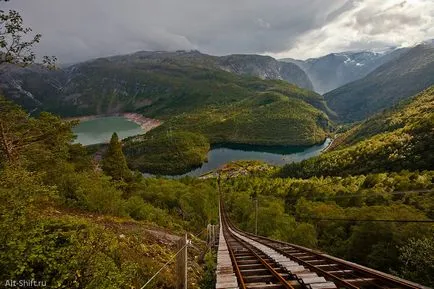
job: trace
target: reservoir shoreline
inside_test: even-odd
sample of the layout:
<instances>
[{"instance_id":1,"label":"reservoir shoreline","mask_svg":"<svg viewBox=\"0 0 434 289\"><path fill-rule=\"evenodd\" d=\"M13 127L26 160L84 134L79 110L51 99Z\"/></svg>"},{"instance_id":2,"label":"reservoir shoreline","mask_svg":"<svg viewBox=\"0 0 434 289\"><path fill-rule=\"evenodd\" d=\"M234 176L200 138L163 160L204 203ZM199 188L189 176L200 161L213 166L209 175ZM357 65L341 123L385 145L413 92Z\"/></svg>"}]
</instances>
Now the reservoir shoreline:
<instances>
[{"instance_id":1,"label":"reservoir shoreline","mask_svg":"<svg viewBox=\"0 0 434 289\"><path fill-rule=\"evenodd\" d=\"M162 123L162 121L156 119L148 118L142 115L135 113L117 113L113 114L106 114L94 115L82 116L76 117L64 118L64 120L69 121L78 120L81 122L93 120L101 118L110 117L123 117L139 125L143 131L143 133L146 133L154 128L159 127Z\"/></svg>"}]
</instances>

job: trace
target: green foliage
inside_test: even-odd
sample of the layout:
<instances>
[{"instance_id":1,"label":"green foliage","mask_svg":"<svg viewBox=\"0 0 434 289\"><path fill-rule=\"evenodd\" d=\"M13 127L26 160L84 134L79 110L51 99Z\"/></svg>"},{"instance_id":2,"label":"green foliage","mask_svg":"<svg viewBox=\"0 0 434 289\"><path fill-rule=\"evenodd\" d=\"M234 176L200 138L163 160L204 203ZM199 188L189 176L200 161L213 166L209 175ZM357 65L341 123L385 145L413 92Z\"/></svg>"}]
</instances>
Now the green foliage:
<instances>
[{"instance_id":1,"label":"green foliage","mask_svg":"<svg viewBox=\"0 0 434 289\"><path fill-rule=\"evenodd\" d=\"M280 171L280 176L287 176L308 178L313 176L330 175L346 175L388 171L399 171L405 169L414 170L433 169L434 159L432 152L434 148L434 133L432 129L434 125L434 86L418 95L412 100L384 114L379 115L364 122L337 139L340 144L336 149L316 157L297 163L287 165Z\"/></svg>"},{"instance_id":2,"label":"green foliage","mask_svg":"<svg viewBox=\"0 0 434 289\"><path fill-rule=\"evenodd\" d=\"M150 173L167 175L170 174L181 174L201 165L207 158L207 154L210 147L207 138L199 134L188 132L177 131L173 132L170 130L167 131L156 129L143 136L137 137L127 140L124 147L124 151L128 159L128 162L131 168Z\"/></svg>"},{"instance_id":3,"label":"green foliage","mask_svg":"<svg viewBox=\"0 0 434 289\"><path fill-rule=\"evenodd\" d=\"M216 285L216 254L213 253L213 251L208 251L210 252L207 252L204 259L205 263L204 268L204 275L200 282L200 288L203 289L214 289Z\"/></svg>"},{"instance_id":4,"label":"green foliage","mask_svg":"<svg viewBox=\"0 0 434 289\"><path fill-rule=\"evenodd\" d=\"M142 180L142 189L139 194L145 201L156 207L169 211L174 215L180 217L190 225L195 231L199 231L208 224L217 222L218 208L218 196L212 182L205 182L195 179L186 178L179 180L172 180L148 178Z\"/></svg>"},{"instance_id":5,"label":"green foliage","mask_svg":"<svg viewBox=\"0 0 434 289\"><path fill-rule=\"evenodd\" d=\"M254 232L255 220L254 203L250 197L256 193L258 198L258 233L267 236L312 248L318 248L336 256L387 272L399 274L417 282L429 285L431 281L424 276L432 269L429 258L420 266L412 266L409 260L411 255L404 255L404 251L415 256L415 263L419 259L415 251L420 248L420 259L431 254L430 241L411 242L412 237L419 240L429 239L434 232L434 228L430 223L358 222L353 220L423 220L432 219L434 215L434 192L417 192L417 190L434 190L434 171L413 172L404 171L397 172L341 177L334 177L302 179L261 177L246 176L226 179L221 182L225 200L225 207L233 221L242 229ZM343 220L324 220L326 219L345 219ZM411 191L406 193L401 191Z\"/></svg>"},{"instance_id":6,"label":"green foliage","mask_svg":"<svg viewBox=\"0 0 434 289\"><path fill-rule=\"evenodd\" d=\"M171 128L202 133L207 136L212 144L229 143L264 145L310 145L322 142L326 137L329 127L328 117L321 111L295 97L274 92L264 92L232 104L228 106L200 109L190 113L177 116L170 119L159 129Z\"/></svg>"},{"instance_id":7,"label":"green foliage","mask_svg":"<svg viewBox=\"0 0 434 289\"><path fill-rule=\"evenodd\" d=\"M130 216L136 220L145 220L153 222L158 225L167 227L171 227L172 222L172 218L166 210L156 207L146 202L139 196L133 196L127 200L126 207L127 212Z\"/></svg>"},{"instance_id":8,"label":"green foliage","mask_svg":"<svg viewBox=\"0 0 434 289\"><path fill-rule=\"evenodd\" d=\"M432 287L434 284L434 239L432 236L425 238L419 239L411 238L406 245L399 248L400 255L399 258L402 265L400 269L401 274L403 278L414 280L418 280L422 283Z\"/></svg>"},{"instance_id":9,"label":"green foliage","mask_svg":"<svg viewBox=\"0 0 434 289\"><path fill-rule=\"evenodd\" d=\"M102 176L96 173L87 172L87 173L78 174L75 180L75 192L79 206L88 210L96 212L117 215L121 216L125 214L124 209L124 201L122 198L122 192L115 187L108 177Z\"/></svg>"},{"instance_id":10,"label":"green foliage","mask_svg":"<svg viewBox=\"0 0 434 289\"><path fill-rule=\"evenodd\" d=\"M7 237L1 260L1 277L6 279L23 280L46 280L48 288L127 288L131 283L137 269L133 263L119 261L118 256L121 249L113 236L92 225L75 221L44 220L40 221L29 222L25 231L21 231Z\"/></svg>"},{"instance_id":11,"label":"green foliage","mask_svg":"<svg viewBox=\"0 0 434 289\"><path fill-rule=\"evenodd\" d=\"M0 96L0 161L14 163L26 160L28 166L37 166L41 164L46 164L58 158L64 157L67 153L69 147L68 143L74 138L71 129L75 122L64 122L58 117L48 113L41 113L38 118L32 118L24 111L21 108Z\"/></svg>"},{"instance_id":12,"label":"green foliage","mask_svg":"<svg viewBox=\"0 0 434 289\"><path fill-rule=\"evenodd\" d=\"M116 258L117 245L114 238L103 231L91 225L73 220L63 221L52 219L41 220L38 210L57 194L54 188L44 185L40 174L31 173L20 167L6 167L0 175L0 229L2 233L0 237L0 278L4 279L27 280L33 279L47 281L47 288L118 288L125 287L132 277L134 266L128 263L121 263Z\"/></svg>"},{"instance_id":13,"label":"green foliage","mask_svg":"<svg viewBox=\"0 0 434 289\"><path fill-rule=\"evenodd\" d=\"M122 150L122 145L116 133L113 133L109 144L107 150L104 155L102 161L102 168L105 173L110 176L115 180L119 181L123 180L127 180L131 178L131 172L128 167L127 162Z\"/></svg>"},{"instance_id":14,"label":"green foliage","mask_svg":"<svg viewBox=\"0 0 434 289\"><path fill-rule=\"evenodd\" d=\"M2 109L1 119L6 137L0 139L3 144L10 140L9 144L24 144L25 148L13 147L13 158L8 159L7 150L12 146L2 146L3 161L0 170L0 256L0 279L30 279L47 281L47 288L140 288L173 253L169 248L163 248L158 244L148 244L144 234L143 224L156 224L170 229L199 231L210 222L217 222L217 195L213 184L192 179L175 180L157 179L146 179L140 174L133 174L125 164L110 166L113 177L105 175L94 163L84 147L72 144L71 123L65 122L50 114L44 113L37 118L31 117L15 106L9 106L10 110ZM124 234L116 233L114 228L121 224L106 221L104 214L125 218L129 223L123 227L128 233L135 224L140 230L126 238ZM171 288L174 282L170 272L165 272L153 283L154 288ZM124 161L119 141L114 138L109 159ZM66 216L71 211L88 218ZM136 224L131 218L145 222ZM33 140L35 135L38 141L28 141L27 136Z\"/></svg>"}]
</instances>

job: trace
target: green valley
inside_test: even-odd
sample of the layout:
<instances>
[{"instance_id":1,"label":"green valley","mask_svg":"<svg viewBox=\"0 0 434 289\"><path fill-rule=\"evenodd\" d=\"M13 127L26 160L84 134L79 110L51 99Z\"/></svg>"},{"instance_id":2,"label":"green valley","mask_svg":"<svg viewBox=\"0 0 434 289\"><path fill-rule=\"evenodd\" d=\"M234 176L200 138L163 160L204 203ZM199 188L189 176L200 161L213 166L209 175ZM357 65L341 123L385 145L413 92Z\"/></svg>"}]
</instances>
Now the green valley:
<instances>
[{"instance_id":1,"label":"green valley","mask_svg":"<svg viewBox=\"0 0 434 289\"><path fill-rule=\"evenodd\" d=\"M303 288L422 289L434 286L434 40L402 48L429 35L433 5L419 0L379 4L373 1L318 4L298 1L231 2L230 10L220 3L177 3L169 1L150 3L87 3L86 9L73 1L56 1L55 5L0 0L0 284L10 288L27 287L94 289L128 289ZM72 64L55 67L55 57L37 55L32 51L42 36L23 26L29 21L52 37L40 52L61 51L59 58ZM20 14L27 6L32 14L25 22ZM267 55L290 57L287 64ZM329 49L355 49L335 54ZM259 54L232 54L224 56L228 51ZM212 52L219 56L204 54L195 49ZM21 280L34 285L22 287ZM329 92L322 96L312 90ZM328 55L311 59L322 52Z\"/></svg>"},{"instance_id":2,"label":"green valley","mask_svg":"<svg viewBox=\"0 0 434 289\"><path fill-rule=\"evenodd\" d=\"M303 96L289 94L287 95L271 91L257 94L253 97L243 99L230 105L197 110L191 113L185 113L169 118L159 127L144 136L131 137L126 143L124 150L134 168L139 168L146 172L169 174L178 174L186 172L195 166L199 166L206 158L210 145L225 143L253 144L258 145L290 145L307 146L320 143L324 141L331 127L328 117L324 112L301 100ZM196 136L180 146L176 141L181 132L190 132ZM195 138L200 138L201 149L196 149ZM158 161L159 165L151 165L153 158ZM175 139L166 137L174 132ZM158 146L159 154L151 148ZM139 150L144 156L138 155ZM169 144L174 143L176 148ZM194 154L188 153L195 150ZM177 168L171 169L172 165ZM156 166L163 168L159 170Z\"/></svg>"},{"instance_id":3,"label":"green valley","mask_svg":"<svg viewBox=\"0 0 434 289\"><path fill-rule=\"evenodd\" d=\"M433 240L434 196L433 154L434 150L434 86L390 109L360 123L345 131L341 131L328 151L316 157L279 168L263 167L259 169L257 164L245 164L238 166L227 166L218 173L220 180L220 189L231 218L243 231L255 232L255 216L258 216L258 234L312 248L317 248L333 255L428 285L433 285L432 274L434 269L431 256L434 252ZM255 210L255 200L259 203L257 214Z\"/></svg>"},{"instance_id":4,"label":"green valley","mask_svg":"<svg viewBox=\"0 0 434 289\"><path fill-rule=\"evenodd\" d=\"M161 120L163 124L145 137L139 136L128 141L124 149L133 167L149 173L179 174L187 172L193 167L200 165L206 158L206 148L216 144L229 143L258 145L307 146L323 143L333 126L328 117L334 113L329 110L322 96L313 92L303 89L282 80L266 80L246 75L240 75L226 71L216 64L216 58L195 51L189 52L163 53L141 52L129 55L98 59L75 65L59 71L48 71L34 68L14 69L4 74L23 83L19 88L28 90L33 98L14 96L14 88L9 86L8 95L29 109L35 108L48 110L66 116L74 115L111 114L125 112L136 112L148 117ZM192 141L183 142L182 150L192 151L179 154L180 148L164 150L163 137L172 131L179 136L185 132L196 134L202 144L200 149L196 149ZM226 60L233 65L237 61L246 61L243 57L237 56ZM160 143L161 149L156 150L149 148L149 141ZM41 104L35 106L35 99ZM139 151L146 155L138 155Z\"/></svg>"},{"instance_id":5,"label":"green valley","mask_svg":"<svg viewBox=\"0 0 434 289\"><path fill-rule=\"evenodd\" d=\"M348 131L339 135L335 142L334 149L318 157L307 160L300 163L287 165L281 171L281 176L287 176L308 178L314 176L330 175L339 176L389 171L433 169L434 159L433 153L434 149L434 86L416 95L413 99L406 101L384 113L373 117L357 125Z\"/></svg>"}]
</instances>

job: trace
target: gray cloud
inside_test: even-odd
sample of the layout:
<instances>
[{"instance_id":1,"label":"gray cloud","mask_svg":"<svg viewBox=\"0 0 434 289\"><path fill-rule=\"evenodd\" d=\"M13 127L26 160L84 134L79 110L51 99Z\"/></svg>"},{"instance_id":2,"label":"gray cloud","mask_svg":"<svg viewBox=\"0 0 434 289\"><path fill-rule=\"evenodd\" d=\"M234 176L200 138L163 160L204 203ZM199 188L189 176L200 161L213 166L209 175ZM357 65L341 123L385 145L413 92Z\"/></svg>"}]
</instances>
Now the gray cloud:
<instances>
[{"instance_id":1,"label":"gray cloud","mask_svg":"<svg viewBox=\"0 0 434 289\"><path fill-rule=\"evenodd\" d=\"M297 57L304 58L320 56L330 52L338 52L350 50L371 49L375 50L393 46L409 46L430 38L434 38L434 2L430 0L381 0L354 0L348 2L332 14L331 20L319 28L313 29L297 38L296 42L284 52L271 54L276 57ZM306 47L312 47L308 51Z\"/></svg>"},{"instance_id":2,"label":"gray cloud","mask_svg":"<svg viewBox=\"0 0 434 289\"><path fill-rule=\"evenodd\" d=\"M313 0L309 1L289 0L182 0L129 0L125 1L103 0L41 0L35 1L13 0L3 5L19 10L23 15L26 25L43 34L43 39L37 49L38 54L57 55L62 62L73 62L96 57L132 52L140 50L162 50L197 49L206 53L221 55L233 53L257 53L278 56L306 57L325 54L337 49L360 47L372 47L373 42L376 46L399 42L394 40L395 34L387 31L396 30L394 26L405 26L407 32L418 26L423 32L414 33L414 39L430 34L432 29L423 25L434 18L425 5L425 12L418 16L419 10L408 13L410 2L428 3L432 1L386 1L391 5L378 5L378 0ZM386 40L372 39L366 35L382 37ZM359 35L352 36L355 30ZM344 31L351 35L344 36ZM384 19L391 20L385 24ZM434 8L432 2L429 7Z\"/></svg>"}]
</instances>

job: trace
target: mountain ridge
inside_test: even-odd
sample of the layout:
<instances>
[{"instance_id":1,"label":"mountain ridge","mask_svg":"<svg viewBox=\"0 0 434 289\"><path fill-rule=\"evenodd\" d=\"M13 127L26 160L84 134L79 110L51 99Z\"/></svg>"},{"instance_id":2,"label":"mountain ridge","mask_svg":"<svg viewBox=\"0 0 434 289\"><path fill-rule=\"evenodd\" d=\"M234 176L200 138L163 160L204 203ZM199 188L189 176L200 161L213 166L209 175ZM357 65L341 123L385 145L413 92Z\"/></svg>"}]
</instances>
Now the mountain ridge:
<instances>
[{"instance_id":1,"label":"mountain ridge","mask_svg":"<svg viewBox=\"0 0 434 289\"><path fill-rule=\"evenodd\" d=\"M288 58L280 59L280 61L294 63L304 70L311 80L314 86L315 91L322 94L330 91L351 82L362 78L380 66L394 59L399 57L409 49L407 48L397 48L379 52L366 50L358 51L352 51L336 53L331 53L321 57L302 60Z\"/></svg>"},{"instance_id":2,"label":"mountain ridge","mask_svg":"<svg viewBox=\"0 0 434 289\"><path fill-rule=\"evenodd\" d=\"M142 51L134 53L94 59L54 71L48 71L36 65L24 68L18 68L10 65L2 67L0 71L0 89L9 97L30 111L38 106L63 115L68 108L61 108L69 105L64 100L71 100L77 102L76 89L87 90L93 86L85 87L81 85L87 81L86 77L98 78L97 75L87 75L91 73L97 73L96 68L108 67L112 70L106 78L110 78L115 74L117 78L112 81L120 81L119 86L114 86L112 82L108 85L113 87L113 94L131 95L136 96L146 91L142 80L138 76L134 83L129 83L127 88L124 84L128 81L122 78L134 78L139 72L147 79L153 79L152 73L179 73L182 69L203 70L213 71L218 70L230 72L241 76L252 77L259 77L263 79L280 79L294 84L303 88L312 88L312 84L306 74L294 64L283 64L270 57L257 55L233 55L220 57L204 54L197 51L157 52ZM102 107L93 113L113 113L116 107ZM130 104L129 109L137 109L136 104ZM90 109L80 114L91 114L93 110ZM44 101L49 103L44 107ZM78 114L78 110L72 114Z\"/></svg>"},{"instance_id":3,"label":"mountain ridge","mask_svg":"<svg viewBox=\"0 0 434 289\"><path fill-rule=\"evenodd\" d=\"M409 97L425 89L434 83L434 45L430 44L421 44L403 53L400 57L394 59L380 66L363 78L347 84L325 94L324 96L330 108L338 114L341 121L345 122L360 121L384 109L392 106L400 101Z\"/></svg>"}]
</instances>

